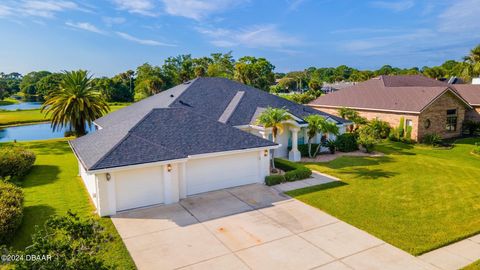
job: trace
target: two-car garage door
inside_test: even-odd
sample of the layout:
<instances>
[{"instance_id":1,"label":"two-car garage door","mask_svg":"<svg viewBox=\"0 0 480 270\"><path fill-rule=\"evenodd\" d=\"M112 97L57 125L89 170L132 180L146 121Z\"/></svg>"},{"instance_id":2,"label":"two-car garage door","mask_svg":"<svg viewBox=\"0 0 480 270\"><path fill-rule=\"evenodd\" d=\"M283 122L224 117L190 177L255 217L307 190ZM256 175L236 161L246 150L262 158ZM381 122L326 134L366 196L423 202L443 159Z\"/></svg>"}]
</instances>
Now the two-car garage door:
<instances>
[{"instance_id":1,"label":"two-car garage door","mask_svg":"<svg viewBox=\"0 0 480 270\"><path fill-rule=\"evenodd\" d=\"M212 157L192 158L187 161L185 166L185 179L171 179L180 186L183 181L186 181L186 194L190 195L237 186L261 182L260 171L260 163L258 151ZM164 201L164 187L163 174L164 166L149 167L115 172L114 176L115 182L115 191L116 211L119 211L141 207L163 203ZM183 174L172 171L172 178L178 177ZM179 169L181 166L174 166L174 169Z\"/></svg>"},{"instance_id":2,"label":"two-car garage door","mask_svg":"<svg viewBox=\"0 0 480 270\"><path fill-rule=\"evenodd\" d=\"M260 171L258 151L238 154L227 155L197 159L191 159L187 161L186 169L187 195L191 195L214 190L243 185L260 182L259 169Z\"/></svg>"}]
</instances>

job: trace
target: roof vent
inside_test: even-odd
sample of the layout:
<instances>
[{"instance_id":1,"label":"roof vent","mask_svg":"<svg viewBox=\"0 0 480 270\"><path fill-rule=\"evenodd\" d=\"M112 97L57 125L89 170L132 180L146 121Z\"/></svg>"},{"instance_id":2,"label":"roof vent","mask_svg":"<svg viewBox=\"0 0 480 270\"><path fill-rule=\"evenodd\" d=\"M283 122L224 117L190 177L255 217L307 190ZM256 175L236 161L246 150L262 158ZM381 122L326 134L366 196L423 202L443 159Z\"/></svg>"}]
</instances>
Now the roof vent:
<instances>
[{"instance_id":1,"label":"roof vent","mask_svg":"<svg viewBox=\"0 0 480 270\"><path fill-rule=\"evenodd\" d=\"M190 82L192 81L187 81L182 84L186 85L192 83Z\"/></svg>"},{"instance_id":2,"label":"roof vent","mask_svg":"<svg viewBox=\"0 0 480 270\"><path fill-rule=\"evenodd\" d=\"M173 98L175 96L172 94L169 96Z\"/></svg>"}]
</instances>

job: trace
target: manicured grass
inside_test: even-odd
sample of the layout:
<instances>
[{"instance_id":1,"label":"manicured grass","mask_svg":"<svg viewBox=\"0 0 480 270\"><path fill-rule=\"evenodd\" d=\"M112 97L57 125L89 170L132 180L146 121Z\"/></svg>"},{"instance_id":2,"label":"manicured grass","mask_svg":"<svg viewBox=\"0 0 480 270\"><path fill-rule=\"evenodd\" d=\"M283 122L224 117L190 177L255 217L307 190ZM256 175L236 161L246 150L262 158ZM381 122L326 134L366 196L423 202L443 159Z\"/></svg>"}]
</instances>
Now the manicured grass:
<instances>
[{"instance_id":1,"label":"manicured grass","mask_svg":"<svg viewBox=\"0 0 480 270\"><path fill-rule=\"evenodd\" d=\"M471 154L475 142L480 142L479 138L458 140L453 149L441 149L418 145L408 145L400 143L383 142L377 149L387 155L380 157L342 157L327 163L309 163L306 167L341 178L343 182L332 183L288 192L289 195L325 211L398 247L414 255L418 255L480 232L480 158Z\"/></svg>"},{"instance_id":2,"label":"manicured grass","mask_svg":"<svg viewBox=\"0 0 480 270\"><path fill-rule=\"evenodd\" d=\"M480 260L477 261L461 269L464 270L480 270Z\"/></svg>"},{"instance_id":3,"label":"manicured grass","mask_svg":"<svg viewBox=\"0 0 480 270\"><path fill-rule=\"evenodd\" d=\"M50 119L45 117L44 113L41 113L39 109L34 109L32 110L6 111L0 111L0 126L7 126L11 125L31 123L48 121ZM126 106L128 104L122 104L118 105L110 105L111 112L115 111Z\"/></svg>"},{"instance_id":4,"label":"manicured grass","mask_svg":"<svg viewBox=\"0 0 480 270\"><path fill-rule=\"evenodd\" d=\"M10 105L19 103L20 102L15 99L11 98L6 98L2 100L0 100L0 106Z\"/></svg>"},{"instance_id":5,"label":"manicured grass","mask_svg":"<svg viewBox=\"0 0 480 270\"><path fill-rule=\"evenodd\" d=\"M22 179L21 185L25 194L25 208L23 221L11 244L14 248L23 249L31 243L31 234L34 232L35 226L42 226L48 217L53 214L60 215L64 214L70 209L75 212L84 217L91 216L97 217L94 213L94 208L90 200L86 190L78 176L78 170L77 161L72 152L65 138L56 140L36 141L19 144L24 146L34 151L37 155L37 159L34 166L27 176ZM110 218L101 218L100 222L114 238L113 242L107 244L107 252L101 256L109 263L115 264L117 269L135 269L134 264L130 256L118 234Z\"/></svg>"}]
</instances>

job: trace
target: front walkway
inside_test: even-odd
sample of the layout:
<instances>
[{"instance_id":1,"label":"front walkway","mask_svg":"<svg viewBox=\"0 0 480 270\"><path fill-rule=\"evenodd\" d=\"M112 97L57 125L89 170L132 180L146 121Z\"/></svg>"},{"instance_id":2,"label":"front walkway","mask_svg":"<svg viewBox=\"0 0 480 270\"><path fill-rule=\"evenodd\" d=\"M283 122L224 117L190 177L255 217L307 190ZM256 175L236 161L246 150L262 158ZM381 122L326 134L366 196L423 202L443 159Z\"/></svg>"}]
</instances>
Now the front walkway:
<instances>
[{"instance_id":1,"label":"front walkway","mask_svg":"<svg viewBox=\"0 0 480 270\"><path fill-rule=\"evenodd\" d=\"M259 184L255 184L196 195L183 200L176 204L158 206L120 213L111 218L136 264L139 269L335 269L410 269L438 269L395 247L324 212L284 195L276 189ZM313 181L328 181L316 174Z\"/></svg>"}]
</instances>

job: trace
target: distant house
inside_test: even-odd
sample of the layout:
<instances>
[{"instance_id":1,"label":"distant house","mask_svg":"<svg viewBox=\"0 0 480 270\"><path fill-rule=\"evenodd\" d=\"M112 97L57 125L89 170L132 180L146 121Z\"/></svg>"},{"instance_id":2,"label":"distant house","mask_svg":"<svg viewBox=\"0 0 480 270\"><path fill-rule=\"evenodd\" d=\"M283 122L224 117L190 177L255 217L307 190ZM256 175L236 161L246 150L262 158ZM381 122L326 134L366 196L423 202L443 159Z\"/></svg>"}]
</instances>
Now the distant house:
<instances>
[{"instance_id":1,"label":"distant house","mask_svg":"<svg viewBox=\"0 0 480 270\"><path fill-rule=\"evenodd\" d=\"M162 203L167 204L176 202L191 195L214 190L254 183L263 183L265 176L269 174L269 151L275 148L275 156L297 161L301 158L297 145L306 143L307 124L303 119L310 114L319 115L329 121L337 124L341 132L345 131L348 121L303 105L297 104L282 98L231 80L220 78L199 78L179 85L95 120L95 124L98 130L69 142L79 162L79 171L92 200L101 216L114 215L118 211ZM283 132L278 135L276 143L271 142L272 129L261 126L256 121L259 115L268 107L287 108L293 118L282 123ZM319 142L322 136L330 136L333 140L335 135L317 133L314 141Z\"/></svg>"},{"instance_id":2,"label":"distant house","mask_svg":"<svg viewBox=\"0 0 480 270\"><path fill-rule=\"evenodd\" d=\"M323 83L321 90L326 94L332 93L339 90L349 87L350 87L356 84L356 82L345 82L341 81L343 82L327 83Z\"/></svg>"},{"instance_id":3,"label":"distant house","mask_svg":"<svg viewBox=\"0 0 480 270\"><path fill-rule=\"evenodd\" d=\"M393 127L397 127L402 116L405 120L405 124L412 127L412 139L419 140L426 134L435 133L440 135L444 138L449 138L461 135L462 123L466 119L480 120L480 85L450 84L418 75L410 75L406 76L380 76L341 90L331 94L322 96L311 102L309 106L331 114L338 114L338 109L345 107L355 109L362 116L370 120L376 118L386 121Z\"/></svg>"}]
</instances>

